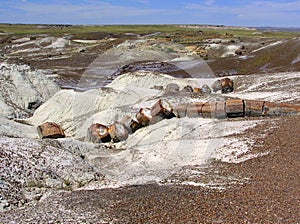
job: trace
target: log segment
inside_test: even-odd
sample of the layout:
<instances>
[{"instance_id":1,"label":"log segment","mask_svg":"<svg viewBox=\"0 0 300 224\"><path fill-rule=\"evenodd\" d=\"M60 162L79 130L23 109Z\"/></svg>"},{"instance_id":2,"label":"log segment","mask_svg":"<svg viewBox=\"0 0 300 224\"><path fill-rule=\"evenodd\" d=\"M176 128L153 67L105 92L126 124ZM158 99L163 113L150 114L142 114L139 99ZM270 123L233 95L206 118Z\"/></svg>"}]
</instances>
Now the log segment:
<instances>
[{"instance_id":1,"label":"log segment","mask_svg":"<svg viewBox=\"0 0 300 224\"><path fill-rule=\"evenodd\" d=\"M127 129L129 134L135 133L137 130L143 127L139 122L133 119L129 116L128 115L124 117L120 122L123 124L124 124Z\"/></svg>"},{"instance_id":2,"label":"log segment","mask_svg":"<svg viewBox=\"0 0 300 224\"><path fill-rule=\"evenodd\" d=\"M234 100L226 100L225 102L226 106L225 111L226 111L226 115L228 118L243 117L245 116L245 107L244 100L236 99L232 99Z\"/></svg>"},{"instance_id":3,"label":"log segment","mask_svg":"<svg viewBox=\"0 0 300 224\"><path fill-rule=\"evenodd\" d=\"M263 107L264 105L264 101L252 100L244 100L245 110L245 116L250 117L255 117L262 116Z\"/></svg>"},{"instance_id":4,"label":"log segment","mask_svg":"<svg viewBox=\"0 0 300 224\"><path fill-rule=\"evenodd\" d=\"M186 116L192 118L197 118L202 116L201 113L203 104L201 103L196 103L192 104L185 104L186 108Z\"/></svg>"},{"instance_id":5,"label":"log segment","mask_svg":"<svg viewBox=\"0 0 300 224\"><path fill-rule=\"evenodd\" d=\"M43 139L48 138L54 139L59 138L64 138L65 136L65 134L62 128L57 124L53 122L47 122L38 126L37 129L39 137Z\"/></svg>"},{"instance_id":6,"label":"log segment","mask_svg":"<svg viewBox=\"0 0 300 224\"><path fill-rule=\"evenodd\" d=\"M92 124L88 129L87 134L85 140L86 141L92 142L95 143L104 143L109 142L111 141L111 137L108 131L108 127L104 125L97 123L96 124Z\"/></svg>"},{"instance_id":7,"label":"log segment","mask_svg":"<svg viewBox=\"0 0 300 224\"><path fill-rule=\"evenodd\" d=\"M179 118L185 117L196 118L216 118L220 119L227 118L232 118L250 116L248 117L265 116L276 116L296 114L300 114L300 105L267 102L263 101L253 100L230 99L224 101L189 103L184 103L178 104L174 109L167 101L159 100L150 108L141 108L136 115L137 122L128 116L124 117L121 122L115 122L108 127L100 124L94 124L88 129L88 133L85 140L96 143L107 142L112 140L115 142L123 141L127 139L129 134L133 133L140 128L158 122L163 119L169 119L175 116ZM54 123L46 123L38 127L41 138L50 137L64 136L62 129Z\"/></svg>"},{"instance_id":8,"label":"log segment","mask_svg":"<svg viewBox=\"0 0 300 224\"><path fill-rule=\"evenodd\" d=\"M119 122L114 122L113 124L108 127L108 132L111 137L111 138L113 141L114 142L118 142L126 140L128 137L129 133L127 129L123 123Z\"/></svg>"},{"instance_id":9,"label":"log segment","mask_svg":"<svg viewBox=\"0 0 300 224\"><path fill-rule=\"evenodd\" d=\"M136 113L136 118L139 124L143 126L145 126L149 125L151 120L152 120L151 111L151 109L149 108L141 108L137 114Z\"/></svg>"},{"instance_id":10,"label":"log segment","mask_svg":"<svg viewBox=\"0 0 300 224\"><path fill-rule=\"evenodd\" d=\"M293 104L280 103L264 102L262 110L262 115L265 116L278 116L295 114L300 113L300 106L292 105Z\"/></svg>"}]
</instances>

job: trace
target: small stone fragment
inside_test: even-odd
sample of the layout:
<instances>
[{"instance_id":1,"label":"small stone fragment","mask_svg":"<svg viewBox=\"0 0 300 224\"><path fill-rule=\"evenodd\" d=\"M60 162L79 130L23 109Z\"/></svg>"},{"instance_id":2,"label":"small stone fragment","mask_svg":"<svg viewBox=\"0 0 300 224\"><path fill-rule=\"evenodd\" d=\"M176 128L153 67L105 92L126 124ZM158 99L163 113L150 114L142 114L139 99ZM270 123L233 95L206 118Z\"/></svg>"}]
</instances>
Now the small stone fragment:
<instances>
[{"instance_id":1,"label":"small stone fragment","mask_svg":"<svg viewBox=\"0 0 300 224\"><path fill-rule=\"evenodd\" d=\"M201 88L201 92L204 94L211 94L211 90L209 86L206 84L204 84Z\"/></svg>"},{"instance_id":2,"label":"small stone fragment","mask_svg":"<svg viewBox=\"0 0 300 224\"><path fill-rule=\"evenodd\" d=\"M171 83L167 85L165 91L168 92L178 92L180 88L177 84Z\"/></svg>"},{"instance_id":3,"label":"small stone fragment","mask_svg":"<svg viewBox=\"0 0 300 224\"><path fill-rule=\"evenodd\" d=\"M191 93L195 90L190 86L185 86L182 91L184 92L188 92Z\"/></svg>"}]
</instances>

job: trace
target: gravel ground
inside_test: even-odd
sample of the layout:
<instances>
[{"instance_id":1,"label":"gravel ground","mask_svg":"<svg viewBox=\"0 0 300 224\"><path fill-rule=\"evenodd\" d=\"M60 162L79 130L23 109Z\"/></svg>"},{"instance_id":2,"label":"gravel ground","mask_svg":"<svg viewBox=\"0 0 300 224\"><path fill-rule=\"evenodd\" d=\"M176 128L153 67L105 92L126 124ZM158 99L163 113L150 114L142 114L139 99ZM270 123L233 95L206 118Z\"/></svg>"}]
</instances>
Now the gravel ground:
<instances>
[{"instance_id":1,"label":"gravel ground","mask_svg":"<svg viewBox=\"0 0 300 224\"><path fill-rule=\"evenodd\" d=\"M157 185L131 186L125 188L67 192L55 192L48 197L41 199L38 203L0 214L0 223L300 223L300 165L299 161L300 155L300 116L293 116L270 120L270 127L276 124L278 128L271 129L264 138L258 138L253 150L259 152L270 151L269 155L249 160L239 164L233 164L215 163L213 168L223 175L237 176L248 179L246 183L232 186L225 190L219 190L190 186L161 186ZM247 134L260 134L269 126L259 127L254 130Z\"/></svg>"}]
</instances>

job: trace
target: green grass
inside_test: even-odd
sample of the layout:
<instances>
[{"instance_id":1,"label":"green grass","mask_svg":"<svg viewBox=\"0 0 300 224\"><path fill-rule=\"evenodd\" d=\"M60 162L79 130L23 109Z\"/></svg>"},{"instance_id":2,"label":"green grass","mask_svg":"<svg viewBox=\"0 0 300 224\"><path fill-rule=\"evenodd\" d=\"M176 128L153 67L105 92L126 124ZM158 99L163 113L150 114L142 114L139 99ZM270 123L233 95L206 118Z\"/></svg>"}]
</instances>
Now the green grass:
<instances>
[{"instance_id":1,"label":"green grass","mask_svg":"<svg viewBox=\"0 0 300 224\"><path fill-rule=\"evenodd\" d=\"M171 32L171 33L179 31L183 32L186 29L170 25L116 25L94 26L76 26L58 27L54 27L40 28L36 25L22 25L16 24L12 25L6 24L0 24L0 31L17 35L41 34L57 35L68 34L73 34L90 33L99 32L110 33L121 34L128 33L143 34L155 32L161 32L166 33Z\"/></svg>"},{"instance_id":2,"label":"green grass","mask_svg":"<svg viewBox=\"0 0 300 224\"><path fill-rule=\"evenodd\" d=\"M143 34L147 34L157 32L161 32L161 37L169 36L177 38L178 42L183 42L188 41L195 42L200 41L207 38L256 38L260 37L267 38L291 38L296 36L300 37L300 33L284 32L264 32L261 34L252 34L257 32L253 30L235 29L215 29L205 28L201 29L185 28L174 25L115 25L93 26L60 26L54 27L49 26L45 28L41 28L37 25L7 24L0 24L0 32L5 32L17 36L41 34L46 34L54 36L59 36L63 35L70 34L81 36L88 33L107 33L122 34L126 33Z\"/></svg>"}]
</instances>

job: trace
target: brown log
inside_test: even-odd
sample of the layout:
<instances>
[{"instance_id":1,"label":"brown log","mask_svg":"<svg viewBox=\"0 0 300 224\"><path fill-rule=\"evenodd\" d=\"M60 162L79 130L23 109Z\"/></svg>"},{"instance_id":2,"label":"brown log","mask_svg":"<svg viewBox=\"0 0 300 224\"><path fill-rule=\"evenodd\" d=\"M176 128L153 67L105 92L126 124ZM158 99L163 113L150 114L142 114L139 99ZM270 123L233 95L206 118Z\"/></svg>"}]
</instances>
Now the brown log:
<instances>
[{"instance_id":1,"label":"brown log","mask_svg":"<svg viewBox=\"0 0 300 224\"><path fill-rule=\"evenodd\" d=\"M211 118L215 117L215 115L216 103L214 102L206 102L208 103L204 103L202 106L201 110L201 114L203 118Z\"/></svg>"},{"instance_id":2,"label":"brown log","mask_svg":"<svg viewBox=\"0 0 300 224\"><path fill-rule=\"evenodd\" d=\"M119 122L114 122L113 124L108 127L108 132L111 137L111 138L114 142L118 142L123 141L127 139L129 134L127 129L124 124L123 124Z\"/></svg>"},{"instance_id":3,"label":"brown log","mask_svg":"<svg viewBox=\"0 0 300 224\"><path fill-rule=\"evenodd\" d=\"M202 117L202 114L201 114L203 103L189 103L191 104L187 104L186 111L186 116L191 118L195 118Z\"/></svg>"},{"instance_id":4,"label":"brown log","mask_svg":"<svg viewBox=\"0 0 300 224\"><path fill-rule=\"evenodd\" d=\"M255 117L262 116L263 109L264 103L264 101L252 100L244 100L245 108L245 116L250 117Z\"/></svg>"},{"instance_id":5,"label":"brown log","mask_svg":"<svg viewBox=\"0 0 300 224\"><path fill-rule=\"evenodd\" d=\"M87 141L95 143L104 143L109 142L111 141L111 137L108 131L108 127L104 125L97 123L96 124L92 124L88 129L87 134L85 138L85 141Z\"/></svg>"},{"instance_id":6,"label":"brown log","mask_svg":"<svg viewBox=\"0 0 300 224\"><path fill-rule=\"evenodd\" d=\"M145 126L149 125L151 120L152 120L151 111L151 109L149 108L141 108L137 114L136 113L136 118L140 125Z\"/></svg>"},{"instance_id":7,"label":"brown log","mask_svg":"<svg viewBox=\"0 0 300 224\"><path fill-rule=\"evenodd\" d=\"M127 129L130 135L131 134L135 132L139 129L143 127L140 123L133 119L129 116L128 115L124 117L120 122L125 125L125 126Z\"/></svg>"},{"instance_id":8,"label":"brown log","mask_svg":"<svg viewBox=\"0 0 300 224\"><path fill-rule=\"evenodd\" d=\"M186 117L187 115L187 106L190 104L183 103L182 104L178 104L176 107L175 114L176 112L176 117L181 118Z\"/></svg>"},{"instance_id":9,"label":"brown log","mask_svg":"<svg viewBox=\"0 0 300 224\"><path fill-rule=\"evenodd\" d=\"M280 103L264 102L262 113L263 116L276 116L287 115L296 114L300 112L300 106L290 104Z\"/></svg>"},{"instance_id":10,"label":"brown log","mask_svg":"<svg viewBox=\"0 0 300 224\"><path fill-rule=\"evenodd\" d=\"M215 104L215 117L219 119L223 119L227 117L226 111L225 108L225 104L226 106L225 102L221 101L217 101Z\"/></svg>"},{"instance_id":11,"label":"brown log","mask_svg":"<svg viewBox=\"0 0 300 224\"><path fill-rule=\"evenodd\" d=\"M173 108L167 101L159 100L151 107L151 116L150 123L155 123L163 119L169 119L173 117L175 117L175 115L173 112Z\"/></svg>"},{"instance_id":12,"label":"brown log","mask_svg":"<svg viewBox=\"0 0 300 224\"><path fill-rule=\"evenodd\" d=\"M225 101L226 107L226 111L227 117L231 118L240 117L244 117L245 115L245 108L244 101L239 99L233 99L231 100L227 100Z\"/></svg>"},{"instance_id":13,"label":"brown log","mask_svg":"<svg viewBox=\"0 0 300 224\"><path fill-rule=\"evenodd\" d=\"M48 138L54 139L59 138L64 138L65 136L63 129L57 124L53 122L47 122L38 126L37 129L39 135L41 139Z\"/></svg>"}]
</instances>

